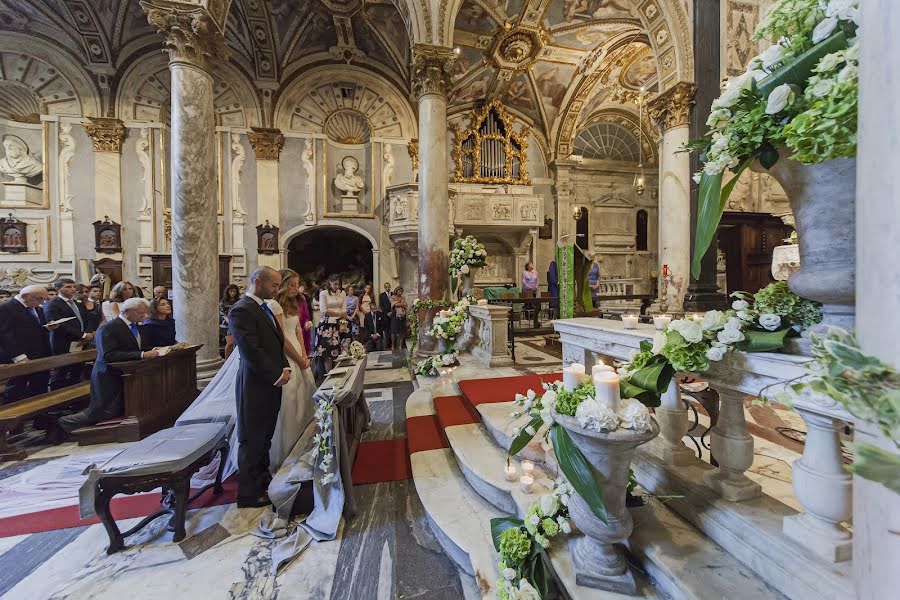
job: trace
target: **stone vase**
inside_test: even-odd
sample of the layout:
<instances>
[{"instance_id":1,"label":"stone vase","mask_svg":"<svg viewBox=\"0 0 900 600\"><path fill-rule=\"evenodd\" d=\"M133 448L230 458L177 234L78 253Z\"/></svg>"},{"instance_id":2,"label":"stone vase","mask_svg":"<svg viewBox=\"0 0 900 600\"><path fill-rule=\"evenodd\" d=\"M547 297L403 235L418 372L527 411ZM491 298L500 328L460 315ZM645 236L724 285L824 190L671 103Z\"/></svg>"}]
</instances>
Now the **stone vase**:
<instances>
[{"instance_id":1,"label":"stone vase","mask_svg":"<svg viewBox=\"0 0 900 600\"><path fill-rule=\"evenodd\" d=\"M621 428L613 432L603 433L583 429L574 417L554 414L554 419L568 431L573 442L593 467L595 480L604 500L608 522L604 523L595 516L585 501L576 492L568 505L573 524L586 535L574 541L572 555L578 585L634 595L636 591L634 576L629 569L621 545L631 534L633 527L632 519L625 506L629 469L637 447L655 438L661 430L655 420L651 419L652 430L640 433Z\"/></svg>"},{"instance_id":2,"label":"stone vase","mask_svg":"<svg viewBox=\"0 0 900 600\"><path fill-rule=\"evenodd\" d=\"M835 159L812 165L805 165L789 158L790 154L782 149L781 156L775 165L767 171L757 162L751 168L757 172L767 172L774 177L786 192L793 212L799 239L800 267L788 279L789 288L800 296L823 304L823 323L849 329L855 327L855 235L856 159Z\"/></svg>"},{"instance_id":3,"label":"stone vase","mask_svg":"<svg viewBox=\"0 0 900 600\"><path fill-rule=\"evenodd\" d=\"M470 293L473 285L472 274L460 274L460 288L459 297L460 299L464 297Z\"/></svg>"},{"instance_id":4,"label":"stone vase","mask_svg":"<svg viewBox=\"0 0 900 600\"><path fill-rule=\"evenodd\" d=\"M443 354L448 353L451 345L452 345L452 341L444 338L437 338L437 354Z\"/></svg>"}]
</instances>

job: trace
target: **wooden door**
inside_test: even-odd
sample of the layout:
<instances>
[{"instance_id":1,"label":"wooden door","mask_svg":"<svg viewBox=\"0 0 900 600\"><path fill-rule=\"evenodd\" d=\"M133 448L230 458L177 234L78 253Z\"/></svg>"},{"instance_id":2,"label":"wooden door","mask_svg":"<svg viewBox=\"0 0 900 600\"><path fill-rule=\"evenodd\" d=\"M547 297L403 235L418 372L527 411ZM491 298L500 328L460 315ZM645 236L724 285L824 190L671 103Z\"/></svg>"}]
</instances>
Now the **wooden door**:
<instances>
[{"instance_id":1,"label":"wooden door","mask_svg":"<svg viewBox=\"0 0 900 600\"><path fill-rule=\"evenodd\" d=\"M719 229L719 247L726 256L726 276L729 293L740 290L753 293L766 286L774 280L771 274L772 248L786 243L782 240L790 234L791 228L785 225L780 219L768 214L752 213L730 213L726 212L723 216Z\"/></svg>"}]
</instances>

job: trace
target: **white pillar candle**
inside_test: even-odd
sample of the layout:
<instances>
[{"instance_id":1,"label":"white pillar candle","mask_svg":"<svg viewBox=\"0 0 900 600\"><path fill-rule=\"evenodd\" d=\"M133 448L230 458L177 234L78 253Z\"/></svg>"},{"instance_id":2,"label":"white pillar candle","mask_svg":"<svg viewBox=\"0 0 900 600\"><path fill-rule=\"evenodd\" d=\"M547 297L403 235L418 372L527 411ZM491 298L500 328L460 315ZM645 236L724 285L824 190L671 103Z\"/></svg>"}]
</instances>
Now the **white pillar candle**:
<instances>
[{"instance_id":1,"label":"white pillar candle","mask_svg":"<svg viewBox=\"0 0 900 600\"><path fill-rule=\"evenodd\" d=\"M622 315L622 321L624 329L636 329L639 322L639 317L636 315Z\"/></svg>"},{"instance_id":2,"label":"white pillar candle","mask_svg":"<svg viewBox=\"0 0 900 600\"><path fill-rule=\"evenodd\" d=\"M595 400L599 403L604 404L610 408L614 413L618 408L620 398L619 377L615 372L605 371L600 371L594 379L593 383L595 390Z\"/></svg>"},{"instance_id":3,"label":"white pillar candle","mask_svg":"<svg viewBox=\"0 0 900 600\"><path fill-rule=\"evenodd\" d=\"M527 460L523 460L520 464L523 474L528 475L533 475L534 467L534 463Z\"/></svg>"},{"instance_id":4,"label":"white pillar candle","mask_svg":"<svg viewBox=\"0 0 900 600\"><path fill-rule=\"evenodd\" d=\"M506 481L515 481L517 477L517 468L513 465L506 465L504 468L505 476Z\"/></svg>"},{"instance_id":5,"label":"white pillar candle","mask_svg":"<svg viewBox=\"0 0 900 600\"><path fill-rule=\"evenodd\" d=\"M596 380L599 374L606 372L614 372L613 367L607 365L601 361L592 367L592 380Z\"/></svg>"},{"instance_id":6,"label":"white pillar candle","mask_svg":"<svg viewBox=\"0 0 900 600\"><path fill-rule=\"evenodd\" d=\"M670 324L672 320L671 316L667 315L656 315L653 320L656 330L663 330Z\"/></svg>"},{"instance_id":7,"label":"white pillar candle","mask_svg":"<svg viewBox=\"0 0 900 600\"><path fill-rule=\"evenodd\" d=\"M530 475L522 475L519 480L520 480L520 485L523 492L530 494L533 492L533 488L534 478Z\"/></svg>"},{"instance_id":8,"label":"white pillar candle","mask_svg":"<svg viewBox=\"0 0 900 600\"><path fill-rule=\"evenodd\" d=\"M563 369L563 381L564 389L568 391L572 391L585 379L585 366L579 363L574 363Z\"/></svg>"}]
</instances>

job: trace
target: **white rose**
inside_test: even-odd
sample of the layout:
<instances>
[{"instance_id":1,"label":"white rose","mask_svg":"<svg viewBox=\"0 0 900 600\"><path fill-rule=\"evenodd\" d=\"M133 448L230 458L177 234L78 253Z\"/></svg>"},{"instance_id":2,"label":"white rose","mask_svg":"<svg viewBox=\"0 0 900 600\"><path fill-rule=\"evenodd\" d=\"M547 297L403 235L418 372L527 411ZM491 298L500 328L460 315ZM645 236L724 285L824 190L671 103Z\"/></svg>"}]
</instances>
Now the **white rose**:
<instances>
[{"instance_id":1,"label":"white rose","mask_svg":"<svg viewBox=\"0 0 900 600\"><path fill-rule=\"evenodd\" d=\"M504 569L502 574L505 579L510 580L514 579L516 575L516 571L514 569L510 568L505 568L507 569Z\"/></svg>"},{"instance_id":2,"label":"white rose","mask_svg":"<svg viewBox=\"0 0 900 600\"><path fill-rule=\"evenodd\" d=\"M779 43L771 46L759 55L759 60L764 68L770 70L774 66L781 62L783 57L784 49Z\"/></svg>"},{"instance_id":3,"label":"white rose","mask_svg":"<svg viewBox=\"0 0 900 600\"><path fill-rule=\"evenodd\" d=\"M846 59L851 62L857 62L859 58L860 45L859 44L859 39L858 39L847 49L846 49L844 54Z\"/></svg>"},{"instance_id":4,"label":"white rose","mask_svg":"<svg viewBox=\"0 0 900 600\"><path fill-rule=\"evenodd\" d=\"M555 420L552 415L552 412L550 408L543 408L540 412L540 416L544 424L549 426L554 424Z\"/></svg>"},{"instance_id":5,"label":"white rose","mask_svg":"<svg viewBox=\"0 0 900 600\"><path fill-rule=\"evenodd\" d=\"M534 514L528 518L528 522L535 526L539 525L540 521L540 517L538 515Z\"/></svg>"},{"instance_id":6,"label":"white rose","mask_svg":"<svg viewBox=\"0 0 900 600\"><path fill-rule=\"evenodd\" d=\"M743 300L737 300L732 303L732 310L738 311L747 310L749 307L749 303Z\"/></svg>"},{"instance_id":7,"label":"white rose","mask_svg":"<svg viewBox=\"0 0 900 600\"><path fill-rule=\"evenodd\" d=\"M553 516L559 508L559 503L556 497L552 494L546 494L541 497L540 504L542 514L547 517Z\"/></svg>"},{"instance_id":8,"label":"white rose","mask_svg":"<svg viewBox=\"0 0 900 600\"><path fill-rule=\"evenodd\" d=\"M770 313L766 313L759 316L759 323L762 327L768 331L775 331L780 327L781 323L781 317L778 315Z\"/></svg>"},{"instance_id":9,"label":"white rose","mask_svg":"<svg viewBox=\"0 0 900 600\"><path fill-rule=\"evenodd\" d=\"M517 600L541 600L540 593L524 578L519 581L518 595Z\"/></svg>"},{"instance_id":10,"label":"white rose","mask_svg":"<svg viewBox=\"0 0 900 600\"><path fill-rule=\"evenodd\" d=\"M670 323L669 327L680 334L687 342L692 343L700 342L703 338L701 326L692 320L679 319Z\"/></svg>"},{"instance_id":11,"label":"white rose","mask_svg":"<svg viewBox=\"0 0 900 600\"><path fill-rule=\"evenodd\" d=\"M835 17L841 20L852 20L856 17L856 13L858 10L858 0L829 0L825 13L827 17Z\"/></svg>"},{"instance_id":12,"label":"white rose","mask_svg":"<svg viewBox=\"0 0 900 600\"><path fill-rule=\"evenodd\" d=\"M849 81L854 80L858 78L858 67L854 65L848 64L840 71L837 77L838 82L843 83Z\"/></svg>"},{"instance_id":13,"label":"white rose","mask_svg":"<svg viewBox=\"0 0 900 600\"><path fill-rule=\"evenodd\" d=\"M666 336L662 332L658 332L654 335L653 342L651 352L655 355L660 355L666 343Z\"/></svg>"},{"instance_id":14,"label":"white rose","mask_svg":"<svg viewBox=\"0 0 900 600\"><path fill-rule=\"evenodd\" d=\"M700 326L703 331L717 331L723 329L727 321L727 319L722 311L712 310L704 314Z\"/></svg>"},{"instance_id":15,"label":"white rose","mask_svg":"<svg viewBox=\"0 0 900 600\"><path fill-rule=\"evenodd\" d=\"M649 410L639 401L633 398L622 401L617 416L621 419L621 423L624 428L632 429L639 432L648 431L652 428Z\"/></svg>"},{"instance_id":16,"label":"white rose","mask_svg":"<svg viewBox=\"0 0 900 600\"><path fill-rule=\"evenodd\" d=\"M812 95L818 98L824 97L831 93L834 83L829 79L820 79L808 88Z\"/></svg>"},{"instance_id":17,"label":"white rose","mask_svg":"<svg viewBox=\"0 0 900 600\"><path fill-rule=\"evenodd\" d=\"M821 73L829 72L835 69L844 59L844 58L841 52L836 52L824 56L819 62L815 70Z\"/></svg>"},{"instance_id":18,"label":"white rose","mask_svg":"<svg viewBox=\"0 0 900 600\"><path fill-rule=\"evenodd\" d=\"M470 270L469 266L464 264L464 265L461 266L460 271L463 274L467 274L471 271Z\"/></svg>"},{"instance_id":19,"label":"white rose","mask_svg":"<svg viewBox=\"0 0 900 600\"><path fill-rule=\"evenodd\" d=\"M710 149L711 152L718 154L728 149L729 138L719 133L715 133L713 136L713 143Z\"/></svg>"},{"instance_id":20,"label":"white rose","mask_svg":"<svg viewBox=\"0 0 900 600\"><path fill-rule=\"evenodd\" d=\"M817 44L830 36L836 28L838 24L838 20L834 17L824 18L814 29L812 36L812 41Z\"/></svg>"},{"instance_id":21,"label":"white rose","mask_svg":"<svg viewBox=\"0 0 900 600\"><path fill-rule=\"evenodd\" d=\"M569 521L561 516L557 518L557 522L562 532L567 535L571 533L571 527Z\"/></svg>"},{"instance_id":22,"label":"white rose","mask_svg":"<svg viewBox=\"0 0 900 600\"><path fill-rule=\"evenodd\" d=\"M752 322L755 320L753 314L746 310L742 310L737 312L737 317L741 320L745 322Z\"/></svg>"},{"instance_id":23,"label":"white rose","mask_svg":"<svg viewBox=\"0 0 900 600\"><path fill-rule=\"evenodd\" d=\"M770 115L774 115L782 111L794 102L795 97L795 93L792 87L788 84L782 84L774 89L768 96L765 112Z\"/></svg>"},{"instance_id":24,"label":"white rose","mask_svg":"<svg viewBox=\"0 0 900 600\"><path fill-rule=\"evenodd\" d=\"M745 73L727 82L725 91L713 105L713 109L729 108L735 105L744 91L750 88L753 78L750 73Z\"/></svg>"},{"instance_id":25,"label":"white rose","mask_svg":"<svg viewBox=\"0 0 900 600\"><path fill-rule=\"evenodd\" d=\"M741 331L743 329L744 325L743 321L735 317L731 317L725 325L725 329L737 331Z\"/></svg>"},{"instance_id":26,"label":"white rose","mask_svg":"<svg viewBox=\"0 0 900 600\"><path fill-rule=\"evenodd\" d=\"M720 128L728 123L731 117L731 112L724 108L720 108L711 112L708 118L707 123L708 126L714 129Z\"/></svg>"},{"instance_id":27,"label":"white rose","mask_svg":"<svg viewBox=\"0 0 900 600\"><path fill-rule=\"evenodd\" d=\"M545 408L554 408L556 404L557 398L557 393L553 390L547 390L542 397L542 406Z\"/></svg>"},{"instance_id":28,"label":"white rose","mask_svg":"<svg viewBox=\"0 0 900 600\"><path fill-rule=\"evenodd\" d=\"M707 359L711 361L721 361L724 357L727 350L727 346L722 345L720 346L715 346L711 347L707 350L705 354Z\"/></svg>"},{"instance_id":29,"label":"white rose","mask_svg":"<svg viewBox=\"0 0 900 600\"><path fill-rule=\"evenodd\" d=\"M717 334L717 339L724 344L731 344L739 342L745 339L743 332L738 329L728 328L727 327Z\"/></svg>"}]
</instances>

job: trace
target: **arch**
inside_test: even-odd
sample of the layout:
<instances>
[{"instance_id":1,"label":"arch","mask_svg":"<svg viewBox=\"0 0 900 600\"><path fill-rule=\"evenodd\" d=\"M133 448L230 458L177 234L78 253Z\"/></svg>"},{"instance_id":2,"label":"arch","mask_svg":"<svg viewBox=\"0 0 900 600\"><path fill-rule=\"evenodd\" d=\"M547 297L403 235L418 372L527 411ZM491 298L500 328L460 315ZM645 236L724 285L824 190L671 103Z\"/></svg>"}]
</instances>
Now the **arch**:
<instances>
[{"instance_id":1,"label":"arch","mask_svg":"<svg viewBox=\"0 0 900 600\"><path fill-rule=\"evenodd\" d=\"M611 123L622 127L628 131L634 136L641 141L642 154L645 164L657 164L659 150L657 141L652 134L653 129L646 121L640 124L638 115L621 105L603 106L591 114L584 120L584 124L573 128L571 138L567 140L562 140L560 146L565 142L573 150L578 136L586 130L597 124L604 123Z\"/></svg>"},{"instance_id":2,"label":"arch","mask_svg":"<svg viewBox=\"0 0 900 600\"><path fill-rule=\"evenodd\" d=\"M420 43L432 43L433 36L432 27L431 11L428 5L428 0L391 0L398 10L405 23L410 40L411 46Z\"/></svg>"},{"instance_id":3,"label":"arch","mask_svg":"<svg viewBox=\"0 0 900 600\"><path fill-rule=\"evenodd\" d=\"M613 160L632 163L639 161L639 142L637 138L632 132L621 125L608 122L600 122L582 130L575 139L573 152L586 158L606 160Z\"/></svg>"},{"instance_id":4,"label":"arch","mask_svg":"<svg viewBox=\"0 0 900 600\"><path fill-rule=\"evenodd\" d=\"M5 30L0 38L0 57L5 67L5 80L17 82L29 89L46 109L47 114L75 116L100 116L102 112L99 101L100 95L91 78L78 63L52 45L36 37ZM25 66L28 61L36 61L37 65Z\"/></svg>"},{"instance_id":5,"label":"arch","mask_svg":"<svg viewBox=\"0 0 900 600\"><path fill-rule=\"evenodd\" d=\"M301 235L307 234L316 230L317 228L330 226L348 229L367 238L371 244L374 252L379 252L380 248L377 239L370 233L364 229L352 223L336 219L320 219L316 226L299 225L287 231L281 237L282 251L286 251L288 246L293 239Z\"/></svg>"},{"instance_id":6,"label":"arch","mask_svg":"<svg viewBox=\"0 0 900 600\"><path fill-rule=\"evenodd\" d=\"M417 138L417 118L405 93L389 82L365 69L352 65L321 65L307 71L287 85L280 94L274 109L274 126L284 131L296 131L323 133L326 120L333 112L349 108L362 113L372 126L372 136L407 140ZM338 84L342 80L348 82L349 90L346 96Z\"/></svg>"}]
</instances>

